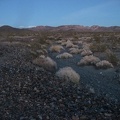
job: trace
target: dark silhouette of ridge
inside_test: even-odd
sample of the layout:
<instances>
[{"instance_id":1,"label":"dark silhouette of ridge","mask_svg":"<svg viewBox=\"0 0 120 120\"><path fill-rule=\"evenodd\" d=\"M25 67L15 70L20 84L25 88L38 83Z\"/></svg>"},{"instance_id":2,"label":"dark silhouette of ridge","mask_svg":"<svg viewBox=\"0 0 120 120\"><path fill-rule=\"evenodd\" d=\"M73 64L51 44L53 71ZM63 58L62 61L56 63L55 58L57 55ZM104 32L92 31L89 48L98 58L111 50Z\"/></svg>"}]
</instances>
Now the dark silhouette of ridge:
<instances>
[{"instance_id":1,"label":"dark silhouette of ridge","mask_svg":"<svg viewBox=\"0 0 120 120\"><path fill-rule=\"evenodd\" d=\"M11 35L9 34L13 35L14 33L14 35L19 34L25 34L23 33L30 34L34 32L29 29L21 28L23 29L17 28L16 28L6 25L3 26L1 26L0 29L0 34L5 35Z\"/></svg>"}]
</instances>

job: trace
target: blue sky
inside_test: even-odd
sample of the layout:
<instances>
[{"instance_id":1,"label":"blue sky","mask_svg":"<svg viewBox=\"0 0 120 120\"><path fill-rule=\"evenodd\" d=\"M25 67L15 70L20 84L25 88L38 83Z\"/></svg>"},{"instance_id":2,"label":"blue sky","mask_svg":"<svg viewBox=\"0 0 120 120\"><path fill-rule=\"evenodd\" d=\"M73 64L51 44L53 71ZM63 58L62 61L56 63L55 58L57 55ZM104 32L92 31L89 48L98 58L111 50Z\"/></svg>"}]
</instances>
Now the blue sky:
<instances>
[{"instance_id":1,"label":"blue sky","mask_svg":"<svg viewBox=\"0 0 120 120\"><path fill-rule=\"evenodd\" d=\"M41 25L55 26L64 25L79 25L90 26L94 25L107 26L120 26L120 0L0 0L0 26L5 25L9 25L15 27L27 27Z\"/></svg>"}]
</instances>

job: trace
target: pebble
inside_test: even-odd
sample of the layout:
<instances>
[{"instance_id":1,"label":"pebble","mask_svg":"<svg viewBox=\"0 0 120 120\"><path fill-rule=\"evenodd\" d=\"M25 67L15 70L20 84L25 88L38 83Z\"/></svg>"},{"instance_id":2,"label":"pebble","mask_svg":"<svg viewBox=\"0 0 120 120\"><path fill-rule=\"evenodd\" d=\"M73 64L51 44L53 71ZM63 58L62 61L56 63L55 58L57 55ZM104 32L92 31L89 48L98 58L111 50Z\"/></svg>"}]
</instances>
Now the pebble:
<instances>
[{"instance_id":1,"label":"pebble","mask_svg":"<svg viewBox=\"0 0 120 120\"><path fill-rule=\"evenodd\" d=\"M90 93L94 94L95 92L94 88L90 88Z\"/></svg>"},{"instance_id":2,"label":"pebble","mask_svg":"<svg viewBox=\"0 0 120 120\"><path fill-rule=\"evenodd\" d=\"M107 113L103 114L107 117L111 117L113 115L109 113Z\"/></svg>"}]
</instances>

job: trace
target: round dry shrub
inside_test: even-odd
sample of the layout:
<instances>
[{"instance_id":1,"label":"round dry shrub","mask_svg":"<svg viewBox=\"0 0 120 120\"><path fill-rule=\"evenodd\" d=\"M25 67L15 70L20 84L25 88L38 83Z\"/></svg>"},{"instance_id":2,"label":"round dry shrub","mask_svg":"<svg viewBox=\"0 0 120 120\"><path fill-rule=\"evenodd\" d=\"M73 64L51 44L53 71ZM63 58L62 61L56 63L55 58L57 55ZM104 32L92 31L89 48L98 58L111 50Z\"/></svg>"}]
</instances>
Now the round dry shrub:
<instances>
[{"instance_id":1,"label":"round dry shrub","mask_svg":"<svg viewBox=\"0 0 120 120\"><path fill-rule=\"evenodd\" d=\"M62 44L62 40L59 40L55 42L58 44Z\"/></svg>"},{"instance_id":2,"label":"round dry shrub","mask_svg":"<svg viewBox=\"0 0 120 120\"><path fill-rule=\"evenodd\" d=\"M75 45L71 42L73 41L67 40L66 42L62 42L61 46L62 45L67 47L65 48L75 47L73 48L78 48L78 45Z\"/></svg>"},{"instance_id":3,"label":"round dry shrub","mask_svg":"<svg viewBox=\"0 0 120 120\"><path fill-rule=\"evenodd\" d=\"M69 48L69 51L76 50L76 48Z\"/></svg>"},{"instance_id":4,"label":"round dry shrub","mask_svg":"<svg viewBox=\"0 0 120 120\"><path fill-rule=\"evenodd\" d=\"M53 52L61 52L59 51L64 50L63 46L59 45L53 45L50 47L50 51Z\"/></svg>"},{"instance_id":5,"label":"round dry shrub","mask_svg":"<svg viewBox=\"0 0 120 120\"><path fill-rule=\"evenodd\" d=\"M106 60L103 60L101 61L97 63L96 62L96 67L99 68L107 69L108 68L113 68L112 62L111 64L110 62Z\"/></svg>"},{"instance_id":6,"label":"round dry shrub","mask_svg":"<svg viewBox=\"0 0 120 120\"><path fill-rule=\"evenodd\" d=\"M85 56L92 55L92 51L89 49L83 49L81 53L81 56Z\"/></svg>"},{"instance_id":7,"label":"round dry shrub","mask_svg":"<svg viewBox=\"0 0 120 120\"><path fill-rule=\"evenodd\" d=\"M72 44L74 45L71 47L75 48L79 48L79 46L77 45Z\"/></svg>"},{"instance_id":8,"label":"round dry shrub","mask_svg":"<svg viewBox=\"0 0 120 120\"><path fill-rule=\"evenodd\" d=\"M100 62L100 59L99 58L92 55L88 56L86 56L81 59L79 63L78 61L78 65L96 65L96 63Z\"/></svg>"},{"instance_id":9,"label":"round dry shrub","mask_svg":"<svg viewBox=\"0 0 120 120\"><path fill-rule=\"evenodd\" d=\"M46 56L42 55L37 58L33 60L33 64L35 64L42 67L47 70L51 71L55 71L57 69L57 65L56 62L49 57L44 57Z\"/></svg>"},{"instance_id":10,"label":"round dry shrub","mask_svg":"<svg viewBox=\"0 0 120 120\"><path fill-rule=\"evenodd\" d=\"M69 50L71 54L78 54L82 52L82 49L74 48L70 48Z\"/></svg>"},{"instance_id":11,"label":"round dry shrub","mask_svg":"<svg viewBox=\"0 0 120 120\"><path fill-rule=\"evenodd\" d=\"M61 43L62 46L66 46L66 42L65 41Z\"/></svg>"},{"instance_id":12,"label":"round dry shrub","mask_svg":"<svg viewBox=\"0 0 120 120\"><path fill-rule=\"evenodd\" d=\"M83 43L83 41L78 41L78 44L82 45Z\"/></svg>"},{"instance_id":13,"label":"round dry shrub","mask_svg":"<svg viewBox=\"0 0 120 120\"><path fill-rule=\"evenodd\" d=\"M63 53L58 55L57 54L56 58L60 58L65 59L73 57L73 55L66 52Z\"/></svg>"},{"instance_id":14,"label":"round dry shrub","mask_svg":"<svg viewBox=\"0 0 120 120\"><path fill-rule=\"evenodd\" d=\"M90 45L92 44L89 44L85 42L84 42L82 46L83 49L90 49Z\"/></svg>"},{"instance_id":15,"label":"round dry shrub","mask_svg":"<svg viewBox=\"0 0 120 120\"><path fill-rule=\"evenodd\" d=\"M68 40L66 43L66 48L69 48L74 46L74 44L70 41Z\"/></svg>"},{"instance_id":16,"label":"round dry shrub","mask_svg":"<svg viewBox=\"0 0 120 120\"><path fill-rule=\"evenodd\" d=\"M96 44L98 43L93 43L92 45L91 43L90 49L94 52L105 52L107 48L107 45L103 44L104 43Z\"/></svg>"},{"instance_id":17,"label":"round dry shrub","mask_svg":"<svg viewBox=\"0 0 120 120\"><path fill-rule=\"evenodd\" d=\"M106 53L107 60L115 66L117 66L119 63L119 59L116 54L109 50L107 50Z\"/></svg>"},{"instance_id":18,"label":"round dry shrub","mask_svg":"<svg viewBox=\"0 0 120 120\"><path fill-rule=\"evenodd\" d=\"M57 73L56 71L56 76L57 76L62 79L65 79L66 81L70 81L74 83L79 83L80 77L80 76L77 72L76 74L76 70L75 72L71 67L63 67L65 68L61 68Z\"/></svg>"},{"instance_id":19,"label":"round dry shrub","mask_svg":"<svg viewBox=\"0 0 120 120\"><path fill-rule=\"evenodd\" d=\"M69 40L65 41L66 40L62 41L61 45L64 46L66 46L68 42L69 44L70 41Z\"/></svg>"}]
</instances>

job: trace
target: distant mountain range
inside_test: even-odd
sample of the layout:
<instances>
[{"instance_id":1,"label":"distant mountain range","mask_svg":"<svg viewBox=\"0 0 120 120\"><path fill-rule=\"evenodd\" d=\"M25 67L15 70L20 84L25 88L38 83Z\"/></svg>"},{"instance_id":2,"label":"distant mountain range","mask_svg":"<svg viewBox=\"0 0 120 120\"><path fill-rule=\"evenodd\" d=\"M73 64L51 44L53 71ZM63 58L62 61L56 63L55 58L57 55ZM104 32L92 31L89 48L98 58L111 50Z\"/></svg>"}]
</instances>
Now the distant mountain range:
<instances>
[{"instance_id":1,"label":"distant mountain range","mask_svg":"<svg viewBox=\"0 0 120 120\"><path fill-rule=\"evenodd\" d=\"M39 26L28 28L24 28L22 29L18 28L14 28L10 26L1 26L0 28L0 32L1 30L4 31L10 31L10 30L14 31L18 30L16 31L21 30L26 30L41 31L71 31L86 32L120 32L120 26L112 26L108 27L93 25L95 26L88 26L74 25L64 25L62 26L55 27L49 26Z\"/></svg>"},{"instance_id":2,"label":"distant mountain range","mask_svg":"<svg viewBox=\"0 0 120 120\"><path fill-rule=\"evenodd\" d=\"M120 32L120 26L114 26L108 27L93 25L95 26L89 26L91 27L87 26L75 25L65 25L56 27L46 26L38 26L30 28L32 30L38 31L43 30L58 31L71 31L69 30L73 31L71 30L82 32Z\"/></svg>"},{"instance_id":3,"label":"distant mountain range","mask_svg":"<svg viewBox=\"0 0 120 120\"><path fill-rule=\"evenodd\" d=\"M30 34L34 32L28 29L22 28L23 29L16 28L6 25L2 26L0 28L0 35L2 32L2 36L4 33L4 35L13 34L25 34L23 33Z\"/></svg>"}]
</instances>

